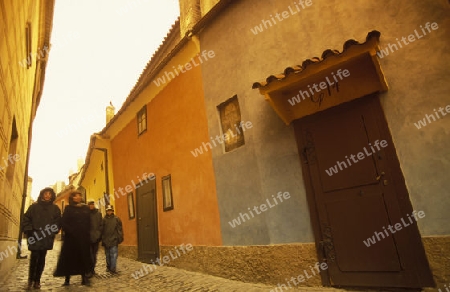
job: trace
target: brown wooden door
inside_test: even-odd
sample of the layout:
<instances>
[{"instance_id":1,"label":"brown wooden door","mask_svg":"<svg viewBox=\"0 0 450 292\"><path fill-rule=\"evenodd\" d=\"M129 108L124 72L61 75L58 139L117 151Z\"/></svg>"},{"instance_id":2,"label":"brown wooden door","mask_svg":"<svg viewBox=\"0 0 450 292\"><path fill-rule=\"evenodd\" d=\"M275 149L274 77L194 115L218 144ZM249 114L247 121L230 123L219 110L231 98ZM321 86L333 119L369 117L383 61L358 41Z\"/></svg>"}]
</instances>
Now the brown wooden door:
<instances>
[{"instance_id":1,"label":"brown wooden door","mask_svg":"<svg viewBox=\"0 0 450 292\"><path fill-rule=\"evenodd\" d=\"M325 285L363 287L407 287L416 288L434 285L422 244L416 221L412 224L408 219L413 211L400 168L393 143L377 96L369 96L336 107L296 121L294 123L304 174L319 258L326 260L329 267L323 278ZM406 224L400 231L393 229L395 234L382 228L402 222L402 217ZM373 245L367 241L368 237L374 240ZM375 232L380 232L377 237L373 237ZM383 140L384 147L378 145Z\"/></svg>"},{"instance_id":2,"label":"brown wooden door","mask_svg":"<svg viewBox=\"0 0 450 292\"><path fill-rule=\"evenodd\" d=\"M159 254L158 226L157 215L156 185L156 179L143 182L143 185L136 189L137 222L138 238L138 260L147 263L155 262Z\"/></svg>"}]
</instances>

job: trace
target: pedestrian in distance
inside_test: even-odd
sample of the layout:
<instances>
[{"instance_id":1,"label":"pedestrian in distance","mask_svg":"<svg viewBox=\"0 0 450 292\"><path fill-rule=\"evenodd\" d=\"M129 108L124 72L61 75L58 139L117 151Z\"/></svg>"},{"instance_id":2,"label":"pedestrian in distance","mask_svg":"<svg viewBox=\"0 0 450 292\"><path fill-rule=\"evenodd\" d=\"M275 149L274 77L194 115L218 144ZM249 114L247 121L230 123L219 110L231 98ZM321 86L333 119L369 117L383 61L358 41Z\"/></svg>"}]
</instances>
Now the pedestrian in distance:
<instances>
[{"instance_id":1,"label":"pedestrian in distance","mask_svg":"<svg viewBox=\"0 0 450 292\"><path fill-rule=\"evenodd\" d=\"M90 279L95 273L95 268L97 260L97 256L99 245L100 240L101 242L101 237L103 224L103 220L102 215L96 207L94 201L88 201L88 205L90 209L90 217L91 215L90 222L91 223L90 230L90 248L92 265L92 269L87 275Z\"/></svg>"},{"instance_id":2,"label":"pedestrian in distance","mask_svg":"<svg viewBox=\"0 0 450 292\"><path fill-rule=\"evenodd\" d=\"M89 207L82 202L82 195L80 191L72 191L69 196L69 203L64 210L61 221L61 225L65 235L58 260L56 269L54 273L54 277L65 277L64 287L70 285L70 279L71 275L81 275L82 279L82 285L90 286L90 281L86 275L92 270L92 266L90 250L90 220L91 216Z\"/></svg>"},{"instance_id":3,"label":"pedestrian in distance","mask_svg":"<svg viewBox=\"0 0 450 292\"><path fill-rule=\"evenodd\" d=\"M107 271L113 273L117 273L117 265L118 249L118 245L124 241L122 223L119 217L114 214L114 210L112 206L108 205L106 209L106 214L103 220L102 243L104 247L105 251L107 267Z\"/></svg>"},{"instance_id":4,"label":"pedestrian in distance","mask_svg":"<svg viewBox=\"0 0 450 292\"><path fill-rule=\"evenodd\" d=\"M40 281L45 265L45 261L48 249L52 251L55 237L60 229L61 212L58 206L54 204L56 198L56 194L52 188L48 187L41 190L38 198L36 202L30 206L24 215L22 225L22 229L26 236L28 248L31 252L29 267L28 284L26 289L41 289Z\"/></svg>"}]
</instances>

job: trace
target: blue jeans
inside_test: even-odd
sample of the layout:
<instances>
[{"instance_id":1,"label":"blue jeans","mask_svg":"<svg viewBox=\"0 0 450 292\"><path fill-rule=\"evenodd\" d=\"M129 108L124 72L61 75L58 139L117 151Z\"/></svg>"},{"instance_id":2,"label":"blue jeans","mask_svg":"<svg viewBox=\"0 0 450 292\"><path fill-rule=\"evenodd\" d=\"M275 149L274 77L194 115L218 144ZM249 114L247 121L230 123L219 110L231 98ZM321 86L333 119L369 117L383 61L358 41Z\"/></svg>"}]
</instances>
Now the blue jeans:
<instances>
[{"instance_id":1,"label":"blue jeans","mask_svg":"<svg viewBox=\"0 0 450 292\"><path fill-rule=\"evenodd\" d=\"M107 267L110 271L114 272L116 271L116 267L118 254L118 246L114 246L109 248L105 247L105 253L106 257Z\"/></svg>"}]
</instances>

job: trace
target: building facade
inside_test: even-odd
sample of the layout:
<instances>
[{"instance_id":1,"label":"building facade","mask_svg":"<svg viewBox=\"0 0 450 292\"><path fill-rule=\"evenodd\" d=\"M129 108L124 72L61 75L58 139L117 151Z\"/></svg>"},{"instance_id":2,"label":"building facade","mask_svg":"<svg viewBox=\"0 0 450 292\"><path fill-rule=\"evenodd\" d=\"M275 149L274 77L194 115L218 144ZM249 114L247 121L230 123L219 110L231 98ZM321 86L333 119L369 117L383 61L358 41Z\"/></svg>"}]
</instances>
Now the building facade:
<instances>
[{"instance_id":1,"label":"building facade","mask_svg":"<svg viewBox=\"0 0 450 292\"><path fill-rule=\"evenodd\" d=\"M32 125L42 93L52 28L54 0L22 2L7 0L0 2L0 124L0 156L1 160L0 171L0 250L6 252L9 256L0 260L0 275L10 269L15 261L19 234L20 220L26 203L28 180L28 160L32 130Z\"/></svg>"},{"instance_id":2,"label":"building facade","mask_svg":"<svg viewBox=\"0 0 450 292\"><path fill-rule=\"evenodd\" d=\"M117 215L122 219L126 239L120 247L122 254L149 263L159 260L167 265L233 279L270 284L280 289L290 286L316 286L422 288L450 282L448 262L444 255L449 253L450 231L445 223L450 219L445 209L449 202L446 191L450 186L446 176L450 168L449 133L450 114L448 56L450 22L448 1L388 1L348 3L305 1L209 1L181 0L180 17L148 64L122 107L101 132L92 135L90 149L94 149L100 140L107 151L114 181L108 194L114 197ZM93 186L93 177L104 179L98 170L106 164L98 152L87 152L92 164L86 169L85 186ZM185 245L192 245L192 251L174 256Z\"/></svg>"},{"instance_id":3,"label":"building facade","mask_svg":"<svg viewBox=\"0 0 450 292\"><path fill-rule=\"evenodd\" d=\"M110 141L114 187L110 194L115 200L115 212L122 220L125 238L120 247L121 253L148 263L155 262L166 249L185 244L210 246L221 245L218 208L215 192L215 182L212 170L211 155L208 151L196 158L193 153L198 144L209 140L206 125L200 67L200 63L214 58L214 52L200 52L198 38L182 37L178 20L174 25L161 46L146 67L121 109L99 134L99 138ZM188 69L179 70L186 64L190 64Z\"/></svg>"},{"instance_id":4,"label":"building facade","mask_svg":"<svg viewBox=\"0 0 450 292\"><path fill-rule=\"evenodd\" d=\"M252 128L242 129L245 143L229 152L225 147L212 148L223 244L217 251L217 257L222 257L225 249L238 255L230 258L227 268L212 272L216 275L248 281L258 280L281 287L294 284L287 280L308 272L311 277L295 284L308 286L399 287L416 288L449 282L448 262L443 255L448 253L450 231L446 223L450 218L444 207L449 205L447 172L450 168L448 151L450 120L446 115L450 111L448 55L450 22L448 1L390 1L347 3L333 3L314 1L280 1L258 2L242 0L232 2L200 32L201 50L215 50L215 60L201 65L209 136L224 135L226 120L222 116L223 104L233 104L233 125L251 122ZM319 275L311 276L311 268L322 264Z\"/></svg>"}]
</instances>

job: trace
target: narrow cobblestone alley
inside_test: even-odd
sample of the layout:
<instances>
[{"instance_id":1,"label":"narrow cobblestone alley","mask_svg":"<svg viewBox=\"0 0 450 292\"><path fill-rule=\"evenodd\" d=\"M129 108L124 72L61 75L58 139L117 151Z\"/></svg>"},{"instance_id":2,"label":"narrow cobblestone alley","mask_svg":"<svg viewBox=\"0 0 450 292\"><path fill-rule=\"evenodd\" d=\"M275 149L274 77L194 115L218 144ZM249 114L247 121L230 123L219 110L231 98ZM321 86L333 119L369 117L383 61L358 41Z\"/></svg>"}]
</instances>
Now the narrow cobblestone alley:
<instances>
[{"instance_id":1,"label":"narrow cobblestone alley","mask_svg":"<svg viewBox=\"0 0 450 292\"><path fill-rule=\"evenodd\" d=\"M0 292L29 291L141 291L254 292L450 292L450 150L450 0L382 0L376 1L260 0L0 0ZM99 250L94 272L92 250Z\"/></svg>"},{"instance_id":2,"label":"narrow cobblestone alley","mask_svg":"<svg viewBox=\"0 0 450 292\"><path fill-rule=\"evenodd\" d=\"M132 273L141 269L143 264L140 262L119 256L118 263L118 274L114 275L106 271L105 257L102 249L99 250L98 257L98 263L96 269L97 274L91 279L91 287L81 286L81 276L73 276L71 279L71 285L67 287L63 287L64 278L56 278L52 276L53 270L55 268L61 244L61 241L55 241L55 248L47 253L46 266L41 281L42 291L156 291L200 291L204 292L217 291L264 291L268 292L276 287L260 284L244 283L194 272L187 271L170 267L159 266L153 272L138 279L133 278ZM24 291L27 283L28 269L28 259L18 260L14 268L9 275L1 275L0 280L0 291ZM303 288L290 289L289 291L319 291L338 292L347 290L328 288ZM22 247L26 248L25 240ZM25 254L29 255L28 250Z\"/></svg>"}]
</instances>

